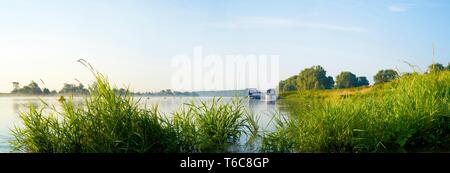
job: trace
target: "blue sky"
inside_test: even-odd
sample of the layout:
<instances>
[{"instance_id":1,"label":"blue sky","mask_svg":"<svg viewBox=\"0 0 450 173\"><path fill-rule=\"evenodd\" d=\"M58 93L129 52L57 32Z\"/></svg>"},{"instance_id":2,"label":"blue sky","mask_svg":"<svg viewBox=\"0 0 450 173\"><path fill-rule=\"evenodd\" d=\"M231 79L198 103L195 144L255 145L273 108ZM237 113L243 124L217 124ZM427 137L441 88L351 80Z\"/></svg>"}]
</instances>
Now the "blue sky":
<instances>
[{"instance_id":1,"label":"blue sky","mask_svg":"<svg viewBox=\"0 0 450 173\"><path fill-rule=\"evenodd\" d=\"M92 77L86 69L75 61L83 57L119 86L130 85L134 91L156 91L171 87L170 75L175 70L170 68L172 57L179 54L191 54L195 46L202 46L205 53L224 54L274 54L280 56L280 78L284 79L312 65L322 65L330 75L335 76L342 71L350 71L359 76L366 76L372 81L373 75L380 69L392 68L402 71L412 71L403 61L407 61L418 66L423 70L432 62L432 43L436 44L436 60L446 65L450 60L450 2L446 0L413 0L403 1L369 0L235 0L220 1L206 0L179 1L169 0L64 0L0 0L0 92L10 92L14 80L26 85L30 80L44 80L46 88L60 89L65 82L76 83L75 78L85 83L91 83Z\"/></svg>"}]
</instances>

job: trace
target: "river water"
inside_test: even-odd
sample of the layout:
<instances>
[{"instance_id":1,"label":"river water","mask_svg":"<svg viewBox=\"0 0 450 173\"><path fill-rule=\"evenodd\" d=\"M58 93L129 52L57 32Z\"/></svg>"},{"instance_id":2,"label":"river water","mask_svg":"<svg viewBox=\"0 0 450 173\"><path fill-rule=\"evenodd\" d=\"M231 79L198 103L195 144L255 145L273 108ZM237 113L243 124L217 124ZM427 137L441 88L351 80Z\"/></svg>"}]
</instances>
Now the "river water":
<instances>
[{"instance_id":1,"label":"river water","mask_svg":"<svg viewBox=\"0 0 450 173\"><path fill-rule=\"evenodd\" d=\"M26 112L30 104L32 104L38 108L44 107L43 101L49 105L54 105L57 110L61 107L57 97L31 97L0 97L0 153L7 153L12 151L8 141L12 139L11 129L22 126L19 116L21 112ZM170 117L171 112L181 109L184 103L188 103L192 101L196 103L203 101L211 101L213 97L141 97L134 100L139 100L140 105L149 107L149 106L158 104L159 111ZM277 102L265 102L257 100L252 100L244 99L243 102L246 107L255 114L259 116L259 126L265 130L270 129L270 123L274 114L284 114L283 106ZM81 97L74 97L74 103L83 103L83 98ZM224 102L229 102L233 99L229 97L225 97L221 99Z\"/></svg>"}]
</instances>

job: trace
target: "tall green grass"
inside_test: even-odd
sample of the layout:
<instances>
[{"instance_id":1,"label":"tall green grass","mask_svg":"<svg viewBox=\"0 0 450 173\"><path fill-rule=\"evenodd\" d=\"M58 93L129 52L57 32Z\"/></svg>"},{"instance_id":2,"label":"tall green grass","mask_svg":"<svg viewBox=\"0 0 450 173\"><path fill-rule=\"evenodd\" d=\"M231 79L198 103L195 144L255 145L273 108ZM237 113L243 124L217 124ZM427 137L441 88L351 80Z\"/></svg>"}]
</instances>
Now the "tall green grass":
<instances>
[{"instance_id":1,"label":"tall green grass","mask_svg":"<svg viewBox=\"0 0 450 173\"><path fill-rule=\"evenodd\" d=\"M27 152L55 152L59 153L66 152L99 152L103 153L110 152L177 152L177 146L176 131L162 117L156 108L148 110L139 108L138 102L134 101L132 97L128 94L122 95L116 95L107 81L105 77L100 74L96 76L96 83L91 89L91 95L84 102L84 106L79 107L75 107L71 97L67 101L62 103L62 111L59 112L55 110L48 114L44 114L44 109L38 110L31 105L29 111L21 114L21 118L24 124L24 128L17 128L13 131L15 139L12 143L15 150Z\"/></svg>"},{"instance_id":2,"label":"tall green grass","mask_svg":"<svg viewBox=\"0 0 450 173\"><path fill-rule=\"evenodd\" d=\"M183 143L181 143L184 152L227 152L232 146L236 147L239 143L239 138L244 134L251 136L252 132L257 130L253 117L250 117L243 106L242 101L244 100L235 99L230 103L221 103L221 98L217 99L213 99L211 103L202 102L197 105L193 103L188 103L185 108L181 111L174 113L173 122L173 126L179 134L179 137Z\"/></svg>"},{"instance_id":3,"label":"tall green grass","mask_svg":"<svg viewBox=\"0 0 450 173\"><path fill-rule=\"evenodd\" d=\"M90 87L90 95L85 99L82 106L75 106L71 98L62 103L62 111L58 111L51 106L38 110L31 104L28 112L22 113L20 117L23 123L23 127L13 129L12 132L15 138L11 143L15 151L26 152L85 153L126 153L163 152L229 152L230 147L240 145L239 140L242 134L252 134L251 129L258 129L252 125L254 120L251 116L247 116L247 112L242 105L242 101L237 99L231 103L225 103L218 99L213 99L212 103L204 102L197 104L186 104L183 110L173 112L173 119L161 114L156 105L149 109L140 107L139 100L135 100L128 91L123 94L118 94L109 83L106 77L94 71L86 62L82 61L92 71L96 78L96 82Z\"/></svg>"},{"instance_id":4,"label":"tall green grass","mask_svg":"<svg viewBox=\"0 0 450 173\"><path fill-rule=\"evenodd\" d=\"M310 98L306 99L299 96L287 100L290 105L293 116L277 119L277 130L264 136L262 151L267 152L421 152L448 151L450 144L450 70L438 73L420 75L416 74L403 77L381 87L374 88L367 94L346 97Z\"/></svg>"}]
</instances>

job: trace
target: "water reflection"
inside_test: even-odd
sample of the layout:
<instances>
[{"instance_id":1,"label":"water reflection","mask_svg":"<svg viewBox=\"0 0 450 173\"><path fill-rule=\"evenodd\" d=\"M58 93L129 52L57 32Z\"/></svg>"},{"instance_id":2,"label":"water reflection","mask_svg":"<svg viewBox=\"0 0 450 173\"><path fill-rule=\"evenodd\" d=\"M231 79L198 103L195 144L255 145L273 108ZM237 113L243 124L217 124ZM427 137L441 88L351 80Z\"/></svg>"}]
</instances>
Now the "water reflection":
<instances>
[{"instance_id":1,"label":"water reflection","mask_svg":"<svg viewBox=\"0 0 450 173\"><path fill-rule=\"evenodd\" d=\"M12 102L12 104L14 112L15 113L18 115L22 112L28 109L29 109L30 106L33 106L39 109L41 104L35 100L30 100L26 101L18 99L13 99Z\"/></svg>"}]
</instances>

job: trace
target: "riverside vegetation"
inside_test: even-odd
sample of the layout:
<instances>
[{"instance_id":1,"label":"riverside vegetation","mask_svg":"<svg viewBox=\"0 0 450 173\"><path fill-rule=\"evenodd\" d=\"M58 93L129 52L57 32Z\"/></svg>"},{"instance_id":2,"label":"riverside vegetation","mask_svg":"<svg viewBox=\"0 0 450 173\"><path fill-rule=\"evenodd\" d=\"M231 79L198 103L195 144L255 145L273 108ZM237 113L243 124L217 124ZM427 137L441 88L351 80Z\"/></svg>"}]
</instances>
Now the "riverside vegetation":
<instances>
[{"instance_id":1,"label":"riverside vegetation","mask_svg":"<svg viewBox=\"0 0 450 173\"><path fill-rule=\"evenodd\" d=\"M308 91L285 93L283 101L291 107L291 116L287 118L276 118L277 130L265 135L261 149L266 152L431 152L448 151L450 147L450 70L423 74L411 74L400 77L388 83L380 84L370 87L365 87L341 90Z\"/></svg>"},{"instance_id":2,"label":"riverside vegetation","mask_svg":"<svg viewBox=\"0 0 450 173\"><path fill-rule=\"evenodd\" d=\"M443 70L422 74L408 74L377 85L346 89L320 90L300 90L281 93L282 103L288 105L291 114L288 116L274 115L275 131L263 132L258 126L257 117L248 112L242 104L242 100L236 99L231 103L225 103L218 99L198 104L188 103L181 110L173 112L171 116L162 115L156 106L142 109L129 93L117 93L110 85L106 77L96 72L84 61L80 61L94 72L97 81L89 88L90 95L86 97L83 106L77 108L70 99L61 103L63 110L59 112L54 109L49 113L30 106L29 111L21 114L23 127L11 130L16 138L10 142L16 151L27 152L114 152L186 152L190 153L201 152L236 152L229 149L235 146L250 146L259 141L259 152L428 152L448 151L450 144L450 71ZM325 76L327 86L323 89L329 89L330 78ZM243 143L239 140L243 135L247 141ZM295 88L288 86L284 88Z\"/></svg>"}]
</instances>

